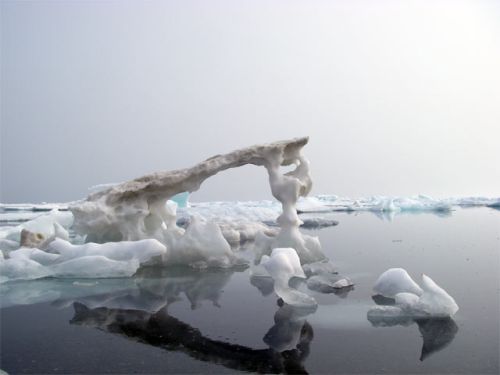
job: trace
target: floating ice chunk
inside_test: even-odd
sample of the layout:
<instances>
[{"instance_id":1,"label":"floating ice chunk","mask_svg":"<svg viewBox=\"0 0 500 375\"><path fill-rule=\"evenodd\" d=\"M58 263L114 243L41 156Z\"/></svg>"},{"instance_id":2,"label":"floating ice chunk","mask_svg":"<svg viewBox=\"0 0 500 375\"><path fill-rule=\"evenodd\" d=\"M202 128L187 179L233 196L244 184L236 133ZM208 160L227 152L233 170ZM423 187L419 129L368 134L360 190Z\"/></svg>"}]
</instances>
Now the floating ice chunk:
<instances>
[{"instance_id":1,"label":"floating ice chunk","mask_svg":"<svg viewBox=\"0 0 500 375\"><path fill-rule=\"evenodd\" d=\"M155 239L132 242L123 242L99 244L89 243L82 245L74 245L62 239L57 239L49 244L48 252L30 248L20 248L9 253L9 259L3 260L0 266L1 282L22 279L28 280L51 276L58 277L81 277L85 278L94 277L119 277L132 276L137 270L141 264L150 264L157 260L162 262L167 253L166 247Z\"/></svg>"},{"instance_id":2,"label":"floating ice chunk","mask_svg":"<svg viewBox=\"0 0 500 375\"><path fill-rule=\"evenodd\" d=\"M411 293L418 295L422 295L422 290L409 275L406 270L399 268L391 268L383 273L377 280L373 289L375 292L386 297L393 297L397 294L406 292Z\"/></svg>"},{"instance_id":3,"label":"floating ice chunk","mask_svg":"<svg viewBox=\"0 0 500 375\"><path fill-rule=\"evenodd\" d=\"M232 245L236 245L248 241L254 240L260 232L261 233L272 237L276 236L278 232L277 228L272 228L264 224L265 223L238 220L230 221L226 219L221 222L217 222L225 239Z\"/></svg>"},{"instance_id":4,"label":"floating ice chunk","mask_svg":"<svg viewBox=\"0 0 500 375\"><path fill-rule=\"evenodd\" d=\"M457 312L459 308L455 301L445 290L440 287L429 277L425 275L422 275L422 285L423 293L418 301L415 305L415 309L432 316L444 316L442 317L452 316Z\"/></svg>"},{"instance_id":5,"label":"floating ice chunk","mask_svg":"<svg viewBox=\"0 0 500 375\"><path fill-rule=\"evenodd\" d=\"M336 274L323 273L318 275L312 276L307 280L307 285L309 289L319 291L325 293L331 292L339 289L353 286L354 284L350 279L346 277L342 277Z\"/></svg>"},{"instance_id":6,"label":"floating ice chunk","mask_svg":"<svg viewBox=\"0 0 500 375\"><path fill-rule=\"evenodd\" d=\"M16 258L11 258L3 260L0 260L0 283L12 280L18 280L20 279L27 280L47 277L51 275L51 271L39 263L26 257L20 257Z\"/></svg>"},{"instance_id":7,"label":"floating ice chunk","mask_svg":"<svg viewBox=\"0 0 500 375\"><path fill-rule=\"evenodd\" d=\"M69 240L69 234L67 230L58 222L54 222L54 237L56 238L60 238L67 241Z\"/></svg>"},{"instance_id":8,"label":"floating ice chunk","mask_svg":"<svg viewBox=\"0 0 500 375\"><path fill-rule=\"evenodd\" d=\"M12 250L18 249L20 246L19 242L11 240L5 239L0 239L0 250L7 252L11 251Z\"/></svg>"},{"instance_id":9,"label":"floating ice chunk","mask_svg":"<svg viewBox=\"0 0 500 375\"><path fill-rule=\"evenodd\" d=\"M110 260L123 261L137 260L140 264L144 264L156 257L166 257L167 253L166 247L158 241L154 239L149 239L137 241L132 241L112 242L101 244L89 243L81 245L74 245L62 239L57 239L49 244L49 251L60 254L59 263L67 260L89 256L104 256Z\"/></svg>"},{"instance_id":10,"label":"floating ice chunk","mask_svg":"<svg viewBox=\"0 0 500 375\"><path fill-rule=\"evenodd\" d=\"M312 263L304 264L302 267L307 276L322 274L327 273L333 274L337 273L332 262L323 260L325 261L314 262Z\"/></svg>"},{"instance_id":11,"label":"floating ice chunk","mask_svg":"<svg viewBox=\"0 0 500 375\"><path fill-rule=\"evenodd\" d=\"M62 227L69 228L72 224L73 220L73 216L70 212L60 211L54 209L48 213L40 215L34 219L21 224L15 227L0 231L0 238L4 238L18 242L20 242L22 229L25 229L33 233L40 233L47 239L51 239L59 235L67 238L68 234Z\"/></svg>"},{"instance_id":12,"label":"floating ice chunk","mask_svg":"<svg viewBox=\"0 0 500 375\"><path fill-rule=\"evenodd\" d=\"M264 256L262 260L262 264L269 273L273 279L283 278L287 278L287 282L292 277L307 278L302 268L296 251L291 248L277 248L272 250L271 257Z\"/></svg>"},{"instance_id":13,"label":"floating ice chunk","mask_svg":"<svg viewBox=\"0 0 500 375\"><path fill-rule=\"evenodd\" d=\"M90 255L76 258L51 266L51 270L54 276L59 277L90 278L130 277L136 272L140 265L140 263L137 258L126 261L113 260L101 255Z\"/></svg>"},{"instance_id":14,"label":"floating ice chunk","mask_svg":"<svg viewBox=\"0 0 500 375\"><path fill-rule=\"evenodd\" d=\"M295 306L313 306L317 304L313 298L304 293L290 287L289 282L292 277L306 278L306 277L301 267L299 258L296 251L291 248L277 248L272 251L271 256L263 256L261 263L274 280L274 289L276 294L287 304Z\"/></svg>"},{"instance_id":15,"label":"floating ice chunk","mask_svg":"<svg viewBox=\"0 0 500 375\"><path fill-rule=\"evenodd\" d=\"M411 309L415 307L419 300L419 296L415 294L411 293L405 293L407 292L403 293L399 293L395 295L395 305L403 309Z\"/></svg>"},{"instance_id":16,"label":"floating ice chunk","mask_svg":"<svg viewBox=\"0 0 500 375\"><path fill-rule=\"evenodd\" d=\"M373 323L376 326L388 326L402 324L403 321L409 323L402 325L407 325L413 323L412 319L408 319L408 317L399 306L382 305L380 306L375 306L369 309L367 316L369 321Z\"/></svg>"},{"instance_id":17,"label":"floating ice chunk","mask_svg":"<svg viewBox=\"0 0 500 375\"><path fill-rule=\"evenodd\" d=\"M381 294L386 293L385 295L394 294L395 302L395 306L376 306L369 311L369 316L384 316L390 318L394 316L398 316L421 317L425 318L432 317L448 317L452 316L457 312L459 308L455 301L445 290L440 287L428 276L422 274L422 289L418 288L419 294L412 292L405 292L393 293L398 289L407 289L414 288L413 281L408 284L408 275L405 270L399 269L396 273L393 268L381 275L374 289ZM394 279L397 283L391 283Z\"/></svg>"},{"instance_id":18,"label":"floating ice chunk","mask_svg":"<svg viewBox=\"0 0 500 375\"><path fill-rule=\"evenodd\" d=\"M10 259L29 259L39 263L42 265L49 265L54 263L60 256L59 254L54 254L43 251L33 248L21 248L10 252L9 255Z\"/></svg>"}]
</instances>

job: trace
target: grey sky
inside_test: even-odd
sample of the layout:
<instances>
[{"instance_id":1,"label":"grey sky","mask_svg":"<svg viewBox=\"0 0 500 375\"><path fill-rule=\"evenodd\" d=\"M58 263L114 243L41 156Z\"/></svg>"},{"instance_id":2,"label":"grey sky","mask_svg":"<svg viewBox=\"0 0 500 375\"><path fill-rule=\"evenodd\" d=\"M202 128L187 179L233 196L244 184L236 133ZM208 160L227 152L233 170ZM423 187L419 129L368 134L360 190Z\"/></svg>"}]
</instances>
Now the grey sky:
<instances>
[{"instance_id":1,"label":"grey sky","mask_svg":"<svg viewBox=\"0 0 500 375\"><path fill-rule=\"evenodd\" d=\"M315 185L313 193L328 193L353 197L376 194L393 195L500 195L500 1L208 1L93 1L1 2L1 202L66 201L84 197L90 185L130 179L152 171L186 167L212 155L256 143L307 135L312 138L304 150L311 162ZM270 198L265 171L254 167L245 167L240 171L228 171L205 182L195 200Z\"/></svg>"}]
</instances>

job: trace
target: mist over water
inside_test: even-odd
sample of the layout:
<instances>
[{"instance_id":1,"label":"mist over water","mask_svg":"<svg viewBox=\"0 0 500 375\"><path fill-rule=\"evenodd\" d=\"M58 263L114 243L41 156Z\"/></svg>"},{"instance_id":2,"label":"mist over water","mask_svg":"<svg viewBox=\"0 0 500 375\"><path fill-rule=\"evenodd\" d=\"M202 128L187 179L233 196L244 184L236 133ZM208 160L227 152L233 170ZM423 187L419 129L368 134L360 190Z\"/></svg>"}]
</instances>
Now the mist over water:
<instances>
[{"instance_id":1,"label":"mist over water","mask_svg":"<svg viewBox=\"0 0 500 375\"><path fill-rule=\"evenodd\" d=\"M313 192L355 197L377 194L406 196L421 193L442 197L454 195L499 195L500 171L497 167L500 112L500 50L499 3L495 1L439 1L428 2L414 1L313 1L254 1L245 3L228 1L130 2L1 2L1 71L0 202L70 201L85 196L91 185L128 180L149 172L190 166L212 155L257 143L305 135L312 137L304 152L310 160L315 186ZM257 168L247 167L227 172L208 180L192 198L201 201L269 198L265 172Z\"/></svg>"}]
</instances>

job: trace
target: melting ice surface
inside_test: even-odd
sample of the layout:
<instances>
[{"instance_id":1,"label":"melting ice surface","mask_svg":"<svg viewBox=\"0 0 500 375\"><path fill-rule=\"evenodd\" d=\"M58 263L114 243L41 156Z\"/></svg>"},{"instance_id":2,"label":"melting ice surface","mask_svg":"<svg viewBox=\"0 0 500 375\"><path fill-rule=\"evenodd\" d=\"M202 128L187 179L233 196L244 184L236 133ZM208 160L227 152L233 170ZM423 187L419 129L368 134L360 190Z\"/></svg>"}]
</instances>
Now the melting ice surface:
<instances>
[{"instance_id":1,"label":"melting ice surface","mask_svg":"<svg viewBox=\"0 0 500 375\"><path fill-rule=\"evenodd\" d=\"M397 319L401 317L451 317L457 312L459 308L455 301L445 290L440 287L429 277L424 274L422 276L422 288L410 277L406 270L399 268L393 268L384 272L377 280L374 287L374 291L385 297L393 297L395 301L394 306L378 306L371 309L368 313L369 317L382 319L386 318L391 319Z\"/></svg>"}]
</instances>

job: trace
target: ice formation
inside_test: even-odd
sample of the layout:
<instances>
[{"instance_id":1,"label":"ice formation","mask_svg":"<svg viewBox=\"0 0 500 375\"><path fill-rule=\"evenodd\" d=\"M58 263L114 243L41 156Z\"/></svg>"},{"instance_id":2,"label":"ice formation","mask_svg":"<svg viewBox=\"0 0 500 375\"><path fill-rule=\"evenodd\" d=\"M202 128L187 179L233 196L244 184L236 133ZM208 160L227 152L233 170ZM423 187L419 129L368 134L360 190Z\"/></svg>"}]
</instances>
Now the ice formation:
<instances>
[{"instance_id":1,"label":"ice formation","mask_svg":"<svg viewBox=\"0 0 500 375\"><path fill-rule=\"evenodd\" d=\"M88 239L96 242L155 238L168 246L174 263L182 263L213 262L212 251L218 251L219 255L215 255L215 264L224 266L233 263L228 242L223 239L224 235L232 242L260 236L258 255L269 254L274 247L294 247L303 263L324 259L318 238L300 234L299 227L302 223L298 217L296 209L298 197L308 195L312 185L309 173L309 163L301 154L301 149L308 141L307 137L246 148L223 155L217 155L191 168L167 172L158 172L93 193L84 201L71 205L70 209L75 219L74 228L77 233L87 235ZM166 203L175 194L196 191L205 179L223 170L241 166L246 164L252 164L265 167L268 172L272 195L282 204L282 212L277 221L280 228L277 233L262 231L260 227L245 225L228 227L223 232L209 221L203 224L201 219L196 217L191 219L186 232L177 226L175 207ZM292 164L296 166L293 171L282 174L279 167ZM187 248L196 250L183 260Z\"/></svg>"},{"instance_id":2,"label":"ice formation","mask_svg":"<svg viewBox=\"0 0 500 375\"><path fill-rule=\"evenodd\" d=\"M65 228L69 228L73 223L73 215L69 212L52 209L49 213L41 215L33 219L12 228L9 227L0 231L0 239L4 239L21 243L21 232L24 230L43 236L43 244L47 244L57 237L65 239L69 239L69 234Z\"/></svg>"},{"instance_id":3,"label":"ice formation","mask_svg":"<svg viewBox=\"0 0 500 375\"><path fill-rule=\"evenodd\" d=\"M274 280L274 292L287 304L295 306L316 306L316 301L311 297L289 286L290 279L293 277L304 278L307 278L301 266L299 258L294 248L276 248L272 250L271 256L264 255L262 258L261 264L264 268Z\"/></svg>"},{"instance_id":4,"label":"ice formation","mask_svg":"<svg viewBox=\"0 0 500 375\"><path fill-rule=\"evenodd\" d=\"M101 244L89 243L82 245L74 245L62 239L56 239L49 244L47 251L23 247L8 253L8 258L4 257L3 252L0 261L0 282L22 279L26 280L47 277L96 278L133 276L141 264L149 264L155 261L161 262L167 255L166 247L155 239L149 239L131 242L126 241Z\"/></svg>"},{"instance_id":5,"label":"ice formation","mask_svg":"<svg viewBox=\"0 0 500 375\"><path fill-rule=\"evenodd\" d=\"M373 196L364 198L354 199L332 195L319 195L315 197L309 197L300 202L298 206L299 211L304 212L312 212L317 213L333 211L368 211L376 213L405 212L423 212L446 213L454 209L454 207L461 207L480 206L495 207L500 205L500 197L495 198L481 197L453 197L441 199L436 199L426 195L420 195L409 197L401 197Z\"/></svg>"},{"instance_id":6,"label":"ice formation","mask_svg":"<svg viewBox=\"0 0 500 375\"><path fill-rule=\"evenodd\" d=\"M354 283L347 277L343 277L336 274L328 273L323 273L316 275L312 276L307 279L307 285L309 289L314 290L325 293L334 292L337 290L354 286Z\"/></svg>"},{"instance_id":7,"label":"ice formation","mask_svg":"<svg viewBox=\"0 0 500 375\"><path fill-rule=\"evenodd\" d=\"M391 268L383 273L377 280L373 289L377 293L383 296L388 297L395 297L396 294L405 292L412 293L418 295L422 295L422 289L418 285L409 275L406 270L399 268Z\"/></svg>"},{"instance_id":8,"label":"ice formation","mask_svg":"<svg viewBox=\"0 0 500 375\"><path fill-rule=\"evenodd\" d=\"M395 302L394 306L377 306L369 310L368 316L376 319L405 317L412 318L418 317L422 318L435 317L450 317L456 314L459 308L455 301L445 290L440 287L428 276L422 274L422 289L415 283L404 269L390 269L382 274L377 281L374 288L375 291L387 297L393 297Z\"/></svg>"}]
</instances>

